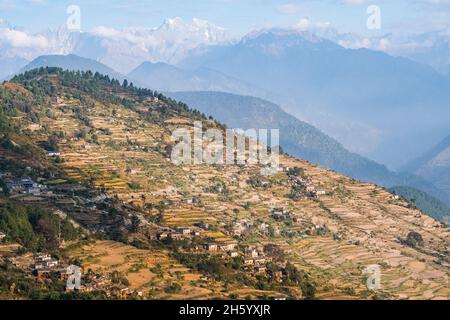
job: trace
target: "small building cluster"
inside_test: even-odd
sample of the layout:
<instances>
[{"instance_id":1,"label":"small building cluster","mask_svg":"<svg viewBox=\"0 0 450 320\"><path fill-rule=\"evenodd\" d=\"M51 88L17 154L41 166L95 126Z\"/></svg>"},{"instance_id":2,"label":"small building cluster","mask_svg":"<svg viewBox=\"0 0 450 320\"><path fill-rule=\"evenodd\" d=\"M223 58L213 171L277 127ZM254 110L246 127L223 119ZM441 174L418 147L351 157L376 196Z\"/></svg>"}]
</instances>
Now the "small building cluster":
<instances>
[{"instance_id":1,"label":"small building cluster","mask_svg":"<svg viewBox=\"0 0 450 320\"><path fill-rule=\"evenodd\" d=\"M31 178L24 178L22 179L16 179L18 180L10 179L6 180L6 186L10 194L22 194L39 195L42 193L47 191L47 186L38 183L33 181Z\"/></svg>"},{"instance_id":2,"label":"small building cluster","mask_svg":"<svg viewBox=\"0 0 450 320\"><path fill-rule=\"evenodd\" d=\"M139 296L143 294L140 292L133 292L130 288L125 285L121 284L113 283L111 274L98 274L93 272L89 272L83 276L82 283L79 289L74 289L75 291L83 293L91 292L96 291L102 292L108 297L120 299L125 299L134 293L135 293ZM72 291L72 289L66 288L66 291Z\"/></svg>"},{"instance_id":3,"label":"small building cluster","mask_svg":"<svg viewBox=\"0 0 450 320\"><path fill-rule=\"evenodd\" d=\"M292 168L282 166L282 170L287 173L290 179L295 194L293 196L297 199L304 199L311 198L316 199L327 194L326 190L318 189L303 175L301 168Z\"/></svg>"},{"instance_id":4,"label":"small building cluster","mask_svg":"<svg viewBox=\"0 0 450 320\"><path fill-rule=\"evenodd\" d=\"M175 241L180 241L189 239L200 236L200 230L192 228L186 227L181 227L183 228L178 228L175 232L175 230L164 231L157 234L157 238L158 240L163 241L169 239Z\"/></svg>"},{"instance_id":5,"label":"small building cluster","mask_svg":"<svg viewBox=\"0 0 450 320\"><path fill-rule=\"evenodd\" d=\"M209 242L204 245L204 249L209 252L225 252L231 255L234 253L238 245L239 244L235 241L226 241L222 242Z\"/></svg>"},{"instance_id":6,"label":"small building cluster","mask_svg":"<svg viewBox=\"0 0 450 320\"><path fill-rule=\"evenodd\" d=\"M291 217L290 212L285 209L281 208L273 208L269 211L271 215L274 220L279 221Z\"/></svg>"},{"instance_id":7,"label":"small building cluster","mask_svg":"<svg viewBox=\"0 0 450 320\"><path fill-rule=\"evenodd\" d=\"M233 236L241 236L247 232L248 232L248 230L254 226L254 222L248 219L242 218L234 222L232 225L230 233Z\"/></svg>"},{"instance_id":8,"label":"small building cluster","mask_svg":"<svg viewBox=\"0 0 450 320\"><path fill-rule=\"evenodd\" d=\"M259 246L248 246L244 251L243 258L244 258L243 262L244 266L245 269L250 270L251 268L257 273L265 273L266 271L266 265L271 259L266 257L263 248Z\"/></svg>"},{"instance_id":9,"label":"small building cluster","mask_svg":"<svg viewBox=\"0 0 450 320\"><path fill-rule=\"evenodd\" d=\"M38 253L33 256L34 263L30 267L33 274L39 278L45 278L53 274L57 274L60 279L66 279L68 275L67 267L61 266L58 260L54 258L50 255L45 253Z\"/></svg>"}]
</instances>

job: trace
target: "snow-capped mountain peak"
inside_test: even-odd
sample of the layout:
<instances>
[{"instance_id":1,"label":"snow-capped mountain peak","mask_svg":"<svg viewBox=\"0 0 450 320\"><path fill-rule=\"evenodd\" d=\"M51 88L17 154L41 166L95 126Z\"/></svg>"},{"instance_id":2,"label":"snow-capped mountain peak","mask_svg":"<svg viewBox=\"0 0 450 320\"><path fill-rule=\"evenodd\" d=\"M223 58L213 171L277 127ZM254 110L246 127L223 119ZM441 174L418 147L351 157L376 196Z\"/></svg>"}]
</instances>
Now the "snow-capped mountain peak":
<instances>
[{"instance_id":1,"label":"snow-capped mountain peak","mask_svg":"<svg viewBox=\"0 0 450 320\"><path fill-rule=\"evenodd\" d=\"M33 34L11 28L6 21L0 19L0 59L9 56L19 57L27 60L31 60L41 55L58 54L64 55L75 54L99 61L123 73L127 73L145 61L175 63L184 58L189 51L198 47L227 42L231 39L226 30L205 20L195 18L191 21L187 22L178 17L166 19L158 28L130 28L118 29L100 25L89 32L72 32L64 25L56 29L48 29L37 34Z\"/></svg>"}]
</instances>

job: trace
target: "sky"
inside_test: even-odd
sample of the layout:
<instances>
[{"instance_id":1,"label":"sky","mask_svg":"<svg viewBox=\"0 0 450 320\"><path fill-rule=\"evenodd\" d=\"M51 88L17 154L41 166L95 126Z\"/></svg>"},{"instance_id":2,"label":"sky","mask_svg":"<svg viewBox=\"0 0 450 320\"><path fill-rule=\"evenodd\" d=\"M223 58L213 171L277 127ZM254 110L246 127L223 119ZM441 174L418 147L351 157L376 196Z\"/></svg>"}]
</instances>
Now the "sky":
<instances>
[{"instance_id":1,"label":"sky","mask_svg":"<svg viewBox=\"0 0 450 320\"><path fill-rule=\"evenodd\" d=\"M56 28L64 24L69 16L66 12L69 5L79 5L81 12L81 31L89 31L98 26L104 26L117 28L136 27L152 28L159 26L166 18L180 17L187 21L196 18L207 20L226 29L231 33L241 35L256 29L275 27L286 27L294 25L300 20L306 18L312 21L329 24L341 32L352 32L365 35L372 35L393 33L400 34L417 33L448 28L450 20L450 0L146 0L129 0L125 1L113 0L78 0L0 0L0 19L6 20L16 27L23 27L25 31L38 32L48 28ZM380 7L381 26L379 30L368 29L366 23L369 16L367 9L371 4Z\"/></svg>"}]
</instances>

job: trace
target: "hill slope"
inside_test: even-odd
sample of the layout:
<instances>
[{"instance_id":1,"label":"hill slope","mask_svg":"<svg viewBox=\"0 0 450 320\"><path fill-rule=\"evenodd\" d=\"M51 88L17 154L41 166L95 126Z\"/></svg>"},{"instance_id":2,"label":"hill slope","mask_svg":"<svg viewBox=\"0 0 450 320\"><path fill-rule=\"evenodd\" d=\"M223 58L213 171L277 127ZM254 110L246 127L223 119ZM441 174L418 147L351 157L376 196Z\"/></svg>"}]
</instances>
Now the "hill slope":
<instances>
[{"instance_id":1,"label":"hill slope","mask_svg":"<svg viewBox=\"0 0 450 320\"><path fill-rule=\"evenodd\" d=\"M399 185L408 185L422 190L450 203L450 197L420 177L409 174L400 174L390 171L384 166L347 150L339 143L312 126L295 118L282 110L279 106L268 101L257 98L217 92L177 92L168 94L178 100L182 101L206 114L211 116L232 128L241 128L245 129L256 128L280 129L280 143L285 151L295 156L312 162L359 180L371 182L387 187L391 187Z\"/></svg>"},{"instance_id":2,"label":"hill slope","mask_svg":"<svg viewBox=\"0 0 450 320\"><path fill-rule=\"evenodd\" d=\"M437 221L409 207L407 202L394 199L391 194L373 184L362 183L295 158L282 155L280 160L284 169L273 176L261 176L261 165L175 165L168 157L175 142L171 137L173 131L181 128L192 131L192 121L203 121L204 128L224 129L218 123L204 118L186 106L146 90L123 86L101 75L70 72L50 68L29 72L0 87L3 123L0 160L2 170L17 178L21 172L54 187L55 193L30 196L22 194L9 195L9 200L60 209L68 213L70 217L94 233L140 247L136 262L136 252L127 247L96 242L73 252L74 257L86 256L85 266L94 265L105 273L120 267L138 289L145 290L147 298L202 299L233 297L263 298L276 295L296 299L377 298L448 299L449 256L448 251L450 230ZM378 263L382 269L381 289L373 292L366 289L364 267ZM407 246L405 240L412 230L423 238L418 247ZM59 157L49 156L45 149L59 149ZM228 257L231 246L237 252L238 258ZM214 243L219 245L218 252L212 250ZM158 260L159 266L147 267ZM194 233L188 235L184 226ZM104 251L112 254L105 258Z\"/></svg>"}]
</instances>

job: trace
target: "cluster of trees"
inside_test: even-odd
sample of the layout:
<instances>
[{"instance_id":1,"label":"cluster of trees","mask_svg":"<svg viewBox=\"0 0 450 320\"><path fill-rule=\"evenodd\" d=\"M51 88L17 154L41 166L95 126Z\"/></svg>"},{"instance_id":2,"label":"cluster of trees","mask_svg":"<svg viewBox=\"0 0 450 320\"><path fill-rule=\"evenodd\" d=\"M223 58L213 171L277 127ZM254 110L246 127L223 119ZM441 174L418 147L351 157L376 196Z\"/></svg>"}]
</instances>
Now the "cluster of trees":
<instances>
[{"instance_id":1,"label":"cluster of trees","mask_svg":"<svg viewBox=\"0 0 450 320\"><path fill-rule=\"evenodd\" d=\"M75 228L70 221L62 219L55 215L37 207L22 206L11 203L0 204L0 231L4 232L7 236L7 240L21 244L25 248L32 251L54 250L58 248L60 240L76 240L80 235L80 231Z\"/></svg>"},{"instance_id":2,"label":"cluster of trees","mask_svg":"<svg viewBox=\"0 0 450 320\"><path fill-rule=\"evenodd\" d=\"M409 232L406 238L403 242L406 245L414 248L423 246L424 245L424 241L422 236L419 233L412 231L410 232Z\"/></svg>"},{"instance_id":3,"label":"cluster of trees","mask_svg":"<svg viewBox=\"0 0 450 320\"><path fill-rule=\"evenodd\" d=\"M289 168L288 172L287 170L287 175L290 177L294 177L303 176L304 174L304 169L299 167L295 167L293 168Z\"/></svg>"},{"instance_id":4,"label":"cluster of trees","mask_svg":"<svg viewBox=\"0 0 450 320\"><path fill-rule=\"evenodd\" d=\"M55 97L59 89L47 78L54 77L58 77L63 88L58 88L64 90L64 94L69 95L81 100L86 99L86 95L104 103L119 104L123 105L128 108L134 108L136 103L141 103L147 98L157 98L161 106L158 111L165 114L175 110L179 115L202 120L207 119L206 115L194 109L189 108L185 103L179 102L167 97L162 94L152 90L144 88L139 88L130 83L125 79L121 84L119 80L111 78L107 75L103 75L98 72L94 73L90 71L70 71L55 67L41 67L16 76L11 81L21 85L38 97L40 102L46 98ZM124 92L127 97L124 97Z\"/></svg>"},{"instance_id":5,"label":"cluster of trees","mask_svg":"<svg viewBox=\"0 0 450 320\"><path fill-rule=\"evenodd\" d=\"M35 111L34 107L45 102L40 99L33 99L32 96L18 90L9 89L5 87L0 87L0 133L13 132L16 128L10 120L10 117L18 116L17 115L19 111L24 113L28 115L30 119L34 122L38 121L39 115L40 114Z\"/></svg>"},{"instance_id":6,"label":"cluster of trees","mask_svg":"<svg viewBox=\"0 0 450 320\"><path fill-rule=\"evenodd\" d=\"M403 186L398 186L390 189L390 191L399 196L409 201L410 203L410 207L419 209L425 213L437 219L442 220L446 217L450 216L450 209L445 203L434 197L426 193L411 187Z\"/></svg>"},{"instance_id":7,"label":"cluster of trees","mask_svg":"<svg viewBox=\"0 0 450 320\"><path fill-rule=\"evenodd\" d=\"M247 184L254 188L262 188L266 189L271 187L272 185L273 184L269 181L259 176L254 176L247 179Z\"/></svg>"}]
</instances>

